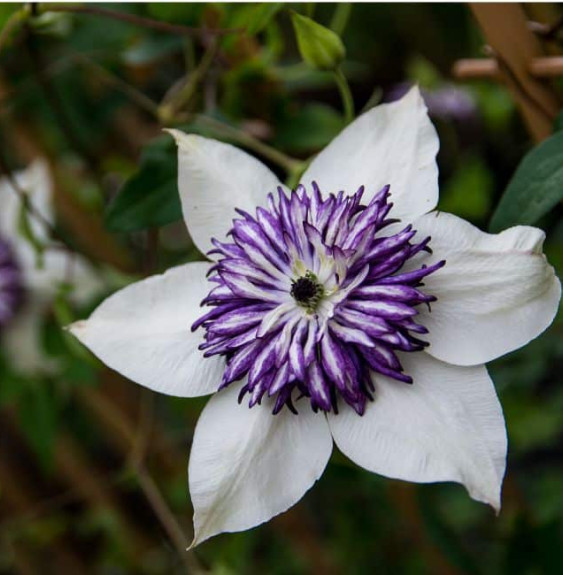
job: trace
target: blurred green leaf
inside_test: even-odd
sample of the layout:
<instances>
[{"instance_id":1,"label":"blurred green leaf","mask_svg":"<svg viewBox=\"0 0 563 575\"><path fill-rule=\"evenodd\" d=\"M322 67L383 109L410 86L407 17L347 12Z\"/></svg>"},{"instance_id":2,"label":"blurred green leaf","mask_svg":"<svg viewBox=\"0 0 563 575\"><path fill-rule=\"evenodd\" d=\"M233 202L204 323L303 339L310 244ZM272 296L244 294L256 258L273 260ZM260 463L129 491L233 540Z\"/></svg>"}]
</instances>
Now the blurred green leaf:
<instances>
[{"instance_id":1,"label":"blurred green leaf","mask_svg":"<svg viewBox=\"0 0 563 575\"><path fill-rule=\"evenodd\" d=\"M68 14L57 12L46 12L35 17L29 19L29 24L35 34L39 34L60 39L66 38L70 33L72 29L72 17Z\"/></svg>"},{"instance_id":2,"label":"blurred green leaf","mask_svg":"<svg viewBox=\"0 0 563 575\"><path fill-rule=\"evenodd\" d=\"M148 15L149 16L156 19L180 24L190 26L195 26L199 25L201 18L206 6L206 3L184 3L152 2L144 5Z\"/></svg>"},{"instance_id":3,"label":"blurred green leaf","mask_svg":"<svg viewBox=\"0 0 563 575\"><path fill-rule=\"evenodd\" d=\"M25 6L21 4L11 3L2 3L0 6L0 32L3 37L3 48L8 47L21 29L21 25L29 19L30 10Z\"/></svg>"},{"instance_id":4,"label":"blurred green leaf","mask_svg":"<svg viewBox=\"0 0 563 575\"><path fill-rule=\"evenodd\" d=\"M407 66L407 75L410 80L418 85L422 88L429 89L434 89L440 86L443 81L439 71L432 63L422 56L414 56L409 62Z\"/></svg>"},{"instance_id":5,"label":"blurred green leaf","mask_svg":"<svg viewBox=\"0 0 563 575\"><path fill-rule=\"evenodd\" d=\"M487 126L492 133L505 131L515 110L515 105L508 91L503 87L490 82L476 82L471 88L471 91L477 99L478 106L483 116Z\"/></svg>"},{"instance_id":6,"label":"blurred green leaf","mask_svg":"<svg viewBox=\"0 0 563 575\"><path fill-rule=\"evenodd\" d=\"M105 225L109 230L127 232L165 225L181 218L181 207L177 187L177 157L172 139L168 136L161 136L147 145L142 153L139 170L126 182L116 197L108 207L105 216Z\"/></svg>"},{"instance_id":7,"label":"blurred green leaf","mask_svg":"<svg viewBox=\"0 0 563 575\"><path fill-rule=\"evenodd\" d=\"M563 110L561 110L558 114L554 122L553 127L554 132L557 132L563 130Z\"/></svg>"},{"instance_id":8,"label":"blurred green leaf","mask_svg":"<svg viewBox=\"0 0 563 575\"><path fill-rule=\"evenodd\" d=\"M20 205L18 228L19 233L28 243L32 248L34 252L36 260L36 265L39 269L43 267L44 259L44 251L45 247L40 239L38 238L30 221L31 217L28 204L29 204L29 197L27 194L23 195L23 200Z\"/></svg>"},{"instance_id":9,"label":"blurred green leaf","mask_svg":"<svg viewBox=\"0 0 563 575\"><path fill-rule=\"evenodd\" d=\"M52 465L52 458L57 428L57 417L58 407L52 394L44 381L39 381L26 388L18 398L18 410L22 429L44 470L49 470Z\"/></svg>"},{"instance_id":10,"label":"blurred green leaf","mask_svg":"<svg viewBox=\"0 0 563 575\"><path fill-rule=\"evenodd\" d=\"M330 29L335 32L341 38L348 23L353 7L353 3L349 2L341 2L336 5L331 21L330 25Z\"/></svg>"},{"instance_id":11,"label":"blurred green leaf","mask_svg":"<svg viewBox=\"0 0 563 575\"><path fill-rule=\"evenodd\" d=\"M283 7L284 3L271 2L273 3L262 3L252 6L252 12L247 17L247 33L251 35L255 35L263 31L270 22Z\"/></svg>"},{"instance_id":12,"label":"blurred green leaf","mask_svg":"<svg viewBox=\"0 0 563 575\"><path fill-rule=\"evenodd\" d=\"M279 147L292 152L298 153L315 151L327 145L344 127L343 117L333 109L328 106L320 104L310 104L300 109L293 117L285 118L279 123L274 144Z\"/></svg>"},{"instance_id":13,"label":"blurred green leaf","mask_svg":"<svg viewBox=\"0 0 563 575\"><path fill-rule=\"evenodd\" d=\"M555 445L563 430L563 422L561 418L563 407L563 393L552 394L548 404L528 395L513 393L504 398L504 408L507 415L507 424L509 435L514 446L518 448L521 453L536 448L546 447L550 445Z\"/></svg>"},{"instance_id":14,"label":"blurred green leaf","mask_svg":"<svg viewBox=\"0 0 563 575\"><path fill-rule=\"evenodd\" d=\"M459 216L473 220L483 218L489 213L493 188L493 177L481 158L471 156L462 159L457 170L448 181L441 193L439 209L444 211L453 213Z\"/></svg>"},{"instance_id":15,"label":"blurred green leaf","mask_svg":"<svg viewBox=\"0 0 563 575\"><path fill-rule=\"evenodd\" d=\"M127 64L136 66L154 63L162 58L167 57L182 50L184 45L183 39L175 36L168 36L164 37L147 37L129 47L121 56L122 60Z\"/></svg>"},{"instance_id":16,"label":"blurred green leaf","mask_svg":"<svg viewBox=\"0 0 563 575\"><path fill-rule=\"evenodd\" d=\"M16 11L21 9L21 5L14 3L2 3L0 6L0 29L2 29L10 18Z\"/></svg>"},{"instance_id":17,"label":"blurred green leaf","mask_svg":"<svg viewBox=\"0 0 563 575\"><path fill-rule=\"evenodd\" d=\"M443 520L438 511L437 505L431 499L427 490L422 487L418 491L418 500L421 514L426 530L431 538L453 565L459 568L463 573L470 574L478 574L482 572L478 567L478 563L466 550L462 544L462 542L448 524Z\"/></svg>"},{"instance_id":18,"label":"blurred green leaf","mask_svg":"<svg viewBox=\"0 0 563 575\"><path fill-rule=\"evenodd\" d=\"M521 514L517 521L516 526L506 547L503 568L501 572L507 575L532 575L536 574L549 575L563 572L563 547L561 543L562 528L560 522L553 522L542 525L538 525L532 522L529 517Z\"/></svg>"},{"instance_id":19,"label":"blurred green leaf","mask_svg":"<svg viewBox=\"0 0 563 575\"><path fill-rule=\"evenodd\" d=\"M552 209L563 197L563 132L558 132L537 146L524 157L503 195L490 224L491 231L496 232L515 224L532 224Z\"/></svg>"},{"instance_id":20,"label":"blurred green leaf","mask_svg":"<svg viewBox=\"0 0 563 575\"><path fill-rule=\"evenodd\" d=\"M22 375L14 371L10 365L9 358L3 355L0 347L0 407L15 402L29 383L27 379Z\"/></svg>"}]
</instances>

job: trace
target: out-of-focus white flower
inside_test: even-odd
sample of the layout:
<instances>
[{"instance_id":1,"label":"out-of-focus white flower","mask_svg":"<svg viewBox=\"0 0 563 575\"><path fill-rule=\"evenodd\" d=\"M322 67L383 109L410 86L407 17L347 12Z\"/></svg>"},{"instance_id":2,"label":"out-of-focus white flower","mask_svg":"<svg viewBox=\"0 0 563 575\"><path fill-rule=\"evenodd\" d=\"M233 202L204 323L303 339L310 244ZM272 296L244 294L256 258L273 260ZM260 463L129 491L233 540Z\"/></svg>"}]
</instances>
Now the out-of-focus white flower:
<instances>
[{"instance_id":1,"label":"out-of-focus white flower","mask_svg":"<svg viewBox=\"0 0 563 575\"><path fill-rule=\"evenodd\" d=\"M33 235L39 242L50 246L39 259L33 247L19 232L22 209L21 201L8 178L1 178L0 183L0 252L4 253L4 258L0 255L0 309L4 305L5 314L0 313L0 342L3 351L13 367L21 372L28 373L47 371L53 367L43 352L40 340L40 327L46 313L50 307L61 283L69 281L73 287L70 297L76 303L83 303L99 292L103 285L94 270L80 256L71 254L60 246L54 247L44 226L31 216L28 220ZM54 219L53 183L47 162L38 158L26 169L13 175L18 187L26 193L36 209L46 221L52 223Z\"/></svg>"},{"instance_id":2,"label":"out-of-focus white flower","mask_svg":"<svg viewBox=\"0 0 563 575\"><path fill-rule=\"evenodd\" d=\"M531 227L517 226L497 235L486 234L455 216L434 211L438 200L437 137L418 89L413 89L400 101L374 108L349 125L310 165L296 190L288 194L268 168L236 147L172 130L179 146L179 187L186 224L196 245L213 258L213 263L190 263L131 285L108 298L88 320L71 325L71 331L108 366L146 387L166 394L189 397L213 394L196 427L189 467L189 485L194 508L195 544L223 531L239 531L258 525L295 504L322 474L332 451L333 441L346 456L365 469L393 478L417 482L459 481L473 498L499 509L507 443L502 410L484 363L520 347L544 331L557 313L561 286L542 253L543 232ZM201 302L212 307L202 318ZM239 405L248 393L248 405Z\"/></svg>"}]
</instances>

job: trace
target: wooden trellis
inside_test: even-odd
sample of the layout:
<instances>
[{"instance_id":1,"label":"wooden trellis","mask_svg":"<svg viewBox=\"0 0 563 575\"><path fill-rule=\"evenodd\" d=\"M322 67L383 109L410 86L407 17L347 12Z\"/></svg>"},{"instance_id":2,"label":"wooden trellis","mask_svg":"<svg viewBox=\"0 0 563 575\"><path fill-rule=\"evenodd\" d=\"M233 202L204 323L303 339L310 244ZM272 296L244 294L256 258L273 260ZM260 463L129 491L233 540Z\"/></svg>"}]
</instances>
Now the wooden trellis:
<instances>
[{"instance_id":1,"label":"wooden trellis","mask_svg":"<svg viewBox=\"0 0 563 575\"><path fill-rule=\"evenodd\" d=\"M545 37L555 38L559 27L563 27L563 20L551 26L529 22L522 5L491 3L483 4L471 3L470 7L489 45L486 49L491 58L459 60L454 64L453 73L458 79L489 78L503 82L511 92L531 136L538 142L546 138L552 133L554 120L561 107L560 99L549 80L555 77L563 76L563 56L547 56L544 47L536 34L540 31Z\"/></svg>"}]
</instances>

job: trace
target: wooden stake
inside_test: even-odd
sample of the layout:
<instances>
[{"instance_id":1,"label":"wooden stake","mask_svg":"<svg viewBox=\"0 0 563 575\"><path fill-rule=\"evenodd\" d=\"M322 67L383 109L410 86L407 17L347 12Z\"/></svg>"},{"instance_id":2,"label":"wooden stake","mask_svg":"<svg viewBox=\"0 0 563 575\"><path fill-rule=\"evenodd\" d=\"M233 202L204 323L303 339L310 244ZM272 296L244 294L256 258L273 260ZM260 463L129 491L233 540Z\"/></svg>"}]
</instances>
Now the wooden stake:
<instances>
[{"instance_id":1,"label":"wooden stake","mask_svg":"<svg viewBox=\"0 0 563 575\"><path fill-rule=\"evenodd\" d=\"M555 92L545 83L530 74L532 62L543 55L541 44L529 29L526 16L521 5L492 3L483 4L471 3L470 7L494 53L495 57L499 64L500 75L512 93L530 133L536 141L541 141L551 134L553 121L559 111L559 103Z\"/></svg>"}]
</instances>

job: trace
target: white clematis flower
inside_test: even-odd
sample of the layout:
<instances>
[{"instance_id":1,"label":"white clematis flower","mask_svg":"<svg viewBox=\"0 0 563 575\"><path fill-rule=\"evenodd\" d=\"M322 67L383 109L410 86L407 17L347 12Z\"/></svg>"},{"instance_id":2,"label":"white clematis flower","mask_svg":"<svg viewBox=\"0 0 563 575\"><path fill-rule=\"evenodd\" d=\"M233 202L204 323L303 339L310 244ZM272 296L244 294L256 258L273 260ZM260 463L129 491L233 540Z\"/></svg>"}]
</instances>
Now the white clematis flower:
<instances>
[{"instance_id":1,"label":"white clematis flower","mask_svg":"<svg viewBox=\"0 0 563 575\"><path fill-rule=\"evenodd\" d=\"M561 286L542 253L543 232L521 225L497 235L486 234L452 215L432 211L438 202L437 137L417 88L399 101L372 109L347 127L311 164L295 192L285 193L275 175L256 159L228 144L171 130L179 149L179 187L185 220L193 240L203 253L211 250L212 263L188 263L125 288L108 299L87 320L71 325L71 332L109 366L142 385L167 394L190 397L213 394L196 427L189 467L189 485L194 508L195 545L218 533L252 528L293 506L322 474L335 443L354 463L385 476L416 482L454 481L463 484L473 498L499 509L507 445L502 409L484 363L524 345L548 327L557 312Z\"/></svg>"},{"instance_id":2,"label":"white clematis flower","mask_svg":"<svg viewBox=\"0 0 563 575\"><path fill-rule=\"evenodd\" d=\"M0 343L12 366L20 372L28 374L51 370L54 366L42 351L40 339L41 322L52 303L59 285L70 279L73 285L72 299L77 303L84 302L100 292L102 285L93 269L80 257L73 256L63 249L48 249L43 253L41 265L33 248L19 233L20 216L22 208L20 200L8 178L1 178L0 183ZM36 209L46 221L52 223L54 218L53 184L47 162L38 158L26 169L13 176L19 188L26 193ZM43 244L48 244L47 230L41 223L30 217L29 224L36 239Z\"/></svg>"}]
</instances>

